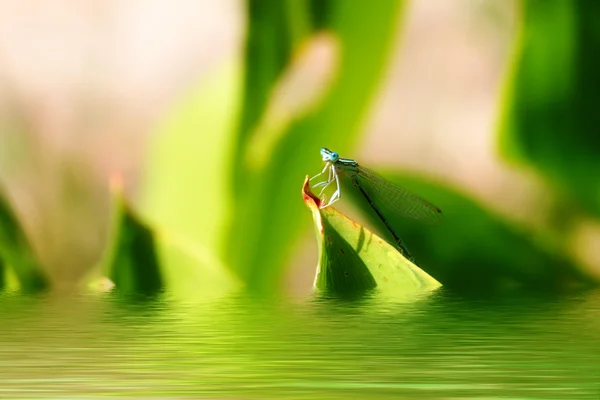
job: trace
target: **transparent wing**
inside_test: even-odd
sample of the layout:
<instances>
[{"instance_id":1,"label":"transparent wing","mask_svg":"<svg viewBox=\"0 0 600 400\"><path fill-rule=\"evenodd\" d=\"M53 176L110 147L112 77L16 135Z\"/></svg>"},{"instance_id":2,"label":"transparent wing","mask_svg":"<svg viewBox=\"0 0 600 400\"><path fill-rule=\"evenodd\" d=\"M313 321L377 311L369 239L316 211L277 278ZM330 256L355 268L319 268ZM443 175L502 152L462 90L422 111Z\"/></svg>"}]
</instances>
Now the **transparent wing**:
<instances>
[{"instance_id":1,"label":"transparent wing","mask_svg":"<svg viewBox=\"0 0 600 400\"><path fill-rule=\"evenodd\" d=\"M398 185L391 182L382 177L373 171L358 165L357 171L350 174L357 179L362 188L376 205L380 204L391 211L403 217L420 221L427 224L437 224L441 222L442 218L442 211L438 207Z\"/></svg>"}]
</instances>

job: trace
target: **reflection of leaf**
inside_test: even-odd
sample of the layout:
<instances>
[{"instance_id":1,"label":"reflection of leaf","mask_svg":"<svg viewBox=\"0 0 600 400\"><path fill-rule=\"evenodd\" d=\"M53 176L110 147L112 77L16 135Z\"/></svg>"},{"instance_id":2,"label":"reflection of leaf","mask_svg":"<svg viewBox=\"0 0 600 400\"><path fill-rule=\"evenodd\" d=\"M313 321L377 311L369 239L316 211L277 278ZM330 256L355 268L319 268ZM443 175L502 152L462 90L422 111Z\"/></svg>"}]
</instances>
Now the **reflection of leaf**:
<instances>
[{"instance_id":1,"label":"reflection of leaf","mask_svg":"<svg viewBox=\"0 0 600 400\"><path fill-rule=\"evenodd\" d=\"M319 208L320 200L310 192L307 176L303 190L305 203L312 212L317 234L320 257L315 283L316 289L338 293L359 293L376 288L377 293L392 296L402 296L419 291L427 291L439 287L440 283L406 259L393 246L340 213L332 207Z\"/></svg>"},{"instance_id":2,"label":"reflection of leaf","mask_svg":"<svg viewBox=\"0 0 600 400\"><path fill-rule=\"evenodd\" d=\"M297 183L307 172L322 168L318 151L325 143L341 151L347 150L356 137L382 73L402 2L391 0L368 2L339 0L328 2L324 15L313 12L319 8L303 7L304 12L312 13L304 21L293 19L301 26L315 26L325 29L339 47L340 53L337 71L328 93L324 94L317 108L300 117L290 118L284 132L269 136L278 138L276 142L269 141L268 145L272 148L258 170L250 168L238 160L247 160L246 151L250 149L258 154L265 154L250 145L255 128L265 111L268 95L295 50L293 44L306 39L306 34L293 35L294 41L285 35L271 38L265 33L262 40L253 41L251 32L281 25L281 21L268 13L250 20L244 107L234 160L235 203L229 233L226 238L224 251L229 263L253 289L270 290L275 287L304 224L301 216L301 205L296 201ZM275 40L288 40L287 44L274 43ZM256 67L255 62L262 62L263 68ZM253 82L263 82L258 89Z\"/></svg>"},{"instance_id":3,"label":"reflection of leaf","mask_svg":"<svg viewBox=\"0 0 600 400\"><path fill-rule=\"evenodd\" d=\"M0 273L2 269L2 261L4 265L12 268L18 280L20 288L27 291L36 291L44 289L48 286L48 280L36 255L29 242L25 233L16 216L0 190Z\"/></svg>"},{"instance_id":4,"label":"reflection of leaf","mask_svg":"<svg viewBox=\"0 0 600 400\"><path fill-rule=\"evenodd\" d=\"M446 187L430 183L399 173L390 173L384 175L392 181L413 190L441 207L444 213L444 220L442 224L434 227L425 225L399 217L383 208L382 213L397 226L403 227L400 234L414 255L418 265L446 286L465 291L486 291L491 288L498 289L521 287L544 289L554 288L589 280L577 268L552 247L552 243L543 242L541 238L536 238L533 234L504 220L466 196ZM380 227L378 220L372 215L368 214L374 226ZM352 192L346 192L350 197Z\"/></svg>"},{"instance_id":5,"label":"reflection of leaf","mask_svg":"<svg viewBox=\"0 0 600 400\"><path fill-rule=\"evenodd\" d=\"M597 173L600 169L600 136L595 133L600 125L597 90L600 86L600 59L597 50L600 45L600 35L598 29L598 17L600 13L600 3L596 1L550 1L528 0L523 2L523 23L516 44L517 48L512 79L508 81L509 89L501 135L502 151L511 158L531 164L551 179L555 184L564 189L590 210L600 216L600 181Z\"/></svg>"},{"instance_id":6,"label":"reflection of leaf","mask_svg":"<svg viewBox=\"0 0 600 400\"><path fill-rule=\"evenodd\" d=\"M6 272L4 264L4 262L1 256L0 257L0 290L4 288L5 284L5 276Z\"/></svg>"}]
</instances>

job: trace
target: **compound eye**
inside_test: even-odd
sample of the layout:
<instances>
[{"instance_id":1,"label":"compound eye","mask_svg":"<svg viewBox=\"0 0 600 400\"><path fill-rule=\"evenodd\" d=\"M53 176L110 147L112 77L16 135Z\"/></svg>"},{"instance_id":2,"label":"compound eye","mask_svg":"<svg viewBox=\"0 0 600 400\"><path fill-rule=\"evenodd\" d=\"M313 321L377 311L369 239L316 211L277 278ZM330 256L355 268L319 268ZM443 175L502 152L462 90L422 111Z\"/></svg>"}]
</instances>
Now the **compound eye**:
<instances>
[{"instance_id":1,"label":"compound eye","mask_svg":"<svg viewBox=\"0 0 600 400\"><path fill-rule=\"evenodd\" d=\"M339 158L339 154L336 152L332 152L331 155L332 161L337 161Z\"/></svg>"}]
</instances>

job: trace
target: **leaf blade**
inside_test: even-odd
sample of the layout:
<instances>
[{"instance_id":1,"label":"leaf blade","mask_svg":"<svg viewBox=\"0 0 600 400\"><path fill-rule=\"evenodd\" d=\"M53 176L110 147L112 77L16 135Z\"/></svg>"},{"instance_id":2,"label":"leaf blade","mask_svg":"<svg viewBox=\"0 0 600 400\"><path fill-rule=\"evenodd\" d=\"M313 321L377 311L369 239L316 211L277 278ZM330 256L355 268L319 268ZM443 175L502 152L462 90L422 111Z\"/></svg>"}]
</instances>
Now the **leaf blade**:
<instances>
[{"instance_id":1,"label":"leaf blade","mask_svg":"<svg viewBox=\"0 0 600 400\"><path fill-rule=\"evenodd\" d=\"M323 291L343 294L372 292L387 297L405 297L421 292L429 292L441 286L439 282L408 260L393 246L364 227L351 220L331 206L323 209L320 208L320 199L311 194L307 176L303 188L303 196L306 206L311 210L316 229L319 251L319 262L315 279L315 288Z\"/></svg>"},{"instance_id":2,"label":"leaf blade","mask_svg":"<svg viewBox=\"0 0 600 400\"><path fill-rule=\"evenodd\" d=\"M600 139L589 132L595 132L600 124L600 115L597 111L597 94L595 88L600 87L600 79L597 72L600 68L600 58L592 55L600 44L600 37L597 33L597 17L600 12L600 5L596 2L587 0L572 2L527 0L521 3L523 17L519 33L516 37L512 69L505 83L505 97L499 129L499 143L502 154L511 161L531 166L549 178L555 187L596 215L600 215L600 182L592 172L600 169Z\"/></svg>"},{"instance_id":3,"label":"leaf blade","mask_svg":"<svg viewBox=\"0 0 600 400\"><path fill-rule=\"evenodd\" d=\"M2 190L0 190L0 273L3 268L10 267L15 274L21 289L26 291L37 292L48 288L50 284L49 280L22 226Z\"/></svg>"}]
</instances>

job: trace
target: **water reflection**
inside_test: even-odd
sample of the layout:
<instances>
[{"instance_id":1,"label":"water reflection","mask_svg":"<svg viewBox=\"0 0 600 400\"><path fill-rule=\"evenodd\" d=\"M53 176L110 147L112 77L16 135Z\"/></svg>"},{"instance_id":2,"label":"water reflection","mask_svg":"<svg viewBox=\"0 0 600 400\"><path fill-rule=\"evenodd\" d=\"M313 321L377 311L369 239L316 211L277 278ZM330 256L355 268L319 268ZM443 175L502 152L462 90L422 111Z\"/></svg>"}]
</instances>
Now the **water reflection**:
<instances>
[{"instance_id":1,"label":"water reflection","mask_svg":"<svg viewBox=\"0 0 600 400\"><path fill-rule=\"evenodd\" d=\"M433 296L411 303L378 304L374 299L311 299L301 303L256 299L240 294L216 301L185 303L164 294L154 298L126 298L113 294L70 296L5 294L0 297L0 398L53 398L114 395L125 396L249 399L284 398L338 399L359 398L377 399L420 398L426 399L499 398L539 399L600 399L600 331L597 326L600 315L600 292L592 292L564 297L517 297L491 300L458 298L440 291Z\"/></svg>"}]
</instances>

